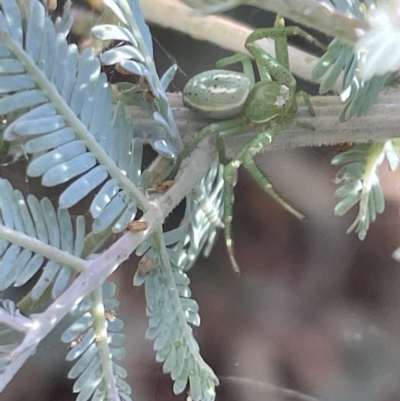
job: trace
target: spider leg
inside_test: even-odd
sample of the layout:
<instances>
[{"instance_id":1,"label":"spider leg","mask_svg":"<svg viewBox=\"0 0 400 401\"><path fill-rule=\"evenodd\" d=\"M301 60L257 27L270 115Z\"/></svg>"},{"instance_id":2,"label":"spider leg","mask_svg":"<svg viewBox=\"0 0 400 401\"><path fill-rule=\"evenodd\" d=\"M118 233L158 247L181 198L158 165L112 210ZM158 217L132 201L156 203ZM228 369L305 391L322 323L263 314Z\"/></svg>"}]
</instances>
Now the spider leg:
<instances>
[{"instance_id":1,"label":"spider leg","mask_svg":"<svg viewBox=\"0 0 400 401\"><path fill-rule=\"evenodd\" d=\"M279 14L277 14L275 22L274 27L281 29L282 29L282 26L286 32L286 36L292 36L296 35L302 37L310 43L318 47L323 51L326 52L327 48L324 44L317 39L301 28L296 26L292 26L286 27L285 24L284 18Z\"/></svg>"},{"instance_id":2,"label":"spider leg","mask_svg":"<svg viewBox=\"0 0 400 401\"><path fill-rule=\"evenodd\" d=\"M202 129L178 156L170 177L175 177L179 170L181 164L184 159L189 156L202 140L212 133L217 133L217 146L220 164L224 165L223 172L224 187L223 190L223 219L226 242L230 259L234 270L236 274L240 274L240 270L233 254L233 244L231 230L232 213L234 197L233 192L237 177L237 170L241 163L239 158L243 158L242 148L232 159L227 157L224 139L245 133L247 126L246 121L242 118L214 123Z\"/></svg>"},{"instance_id":3,"label":"spider leg","mask_svg":"<svg viewBox=\"0 0 400 401\"><path fill-rule=\"evenodd\" d=\"M291 213L300 220L304 221L306 219L304 215L296 210L277 193L268 179L259 169L256 165L253 157L267 146L271 142L273 137L281 128L280 126L276 125L258 135L250 144L247 151L244 155L243 162L244 166L254 179L260 186L266 192L285 209Z\"/></svg>"},{"instance_id":4,"label":"spider leg","mask_svg":"<svg viewBox=\"0 0 400 401\"><path fill-rule=\"evenodd\" d=\"M256 63L260 78L261 81L272 81L272 79L270 74L267 68L261 63L256 60Z\"/></svg>"},{"instance_id":5,"label":"spider leg","mask_svg":"<svg viewBox=\"0 0 400 401\"><path fill-rule=\"evenodd\" d=\"M251 86L254 86L255 82L255 77L252 62L249 56L243 53L237 53L232 56L227 57L217 61L215 65L219 68L221 68L240 62L242 63L243 69L244 74L248 76L251 82ZM271 77L268 71L265 66L261 64L256 60L256 62L259 74L261 80L267 80L271 81Z\"/></svg>"},{"instance_id":6,"label":"spider leg","mask_svg":"<svg viewBox=\"0 0 400 401\"><path fill-rule=\"evenodd\" d=\"M237 180L237 171L241 162L233 161L224 167L223 176L224 181L223 198L223 213L224 233L227 250L230 261L234 270L235 274L240 275L240 268L236 260L234 253L234 243L232 237L232 224L233 214L234 192L234 188L236 184Z\"/></svg>"},{"instance_id":7,"label":"spider leg","mask_svg":"<svg viewBox=\"0 0 400 401\"><path fill-rule=\"evenodd\" d=\"M229 163L225 166L223 174L224 181L223 202L224 211L223 209L224 234L228 255L235 273L240 275L240 269L234 254L234 242L232 236L233 202L234 204L234 189L237 179L237 171L241 164L247 162L247 155L251 156L259 152L272 141L272 139L281 129L280 125L275 125L259 134L246 145L239 150Z\"/></svg>"},{"instance_id":8,"label":"spider leg","mask_svg":"<svg viewBox=\"0 0 400 401\"><path fill-rule=\"evenodd\" d=\"M255 83L255 79L254 72L251 60L248 55L247 55L243 53L237 53L233 55L222 59L217 61L215 65L219 68L222 68L236 63L241 62L243 67L243 71L245 75L249 77L251 84L253 87Z\"/></svg>"},{"instance_id":9,"label":"spider leg","mask_svg":"<svg viewBox=\"0 0 400 401\"><path fill-rule=\"evenodd\" d=\"M173 179L177 174L180 168L182 161L191 154L202 140L211 134L215 133L219 133L225 131L229 132L233 128L237 127L238 124L242 123L242 119L236 119L232 120L222 121L215 123L213 123L207 126L197 133L194 138L182 151L177 157L176 161L172 170L168 178Z\"/></svg>"},{"instance_id":10,"label":"spider leg","mask_svg":"<svg viewBox=\"0 0 400 401\"><path fill-rule=\"evenodd\" d=\"M325 52L326 50L326 46L302 29L295 26L285 26L284 20L281 16L277 15L275 22L274 27L270 28L263 28L255 29L249 36L246 41L246 44L251 43L263 38L272 37L275 41L275 46L276 58L285 68L289 69L289 65L287 37L295 35L303 37L304 39L318 47Z\"/></svg>"},{"instance_id":11,"label":"spider leg","mask_svg":"<svg viewBox=\"0 0 400 401\"><path fill-rule=\"evenodd\" d=\"M302 96L304 102L308 109L309 113L311 116L315 116L315 112L310 100L309 94L307 92L303 91L300 91L296 93L296 97Z\"/></svg>"},{"instance_id":12,"label":"spider leg","mask_svg":"<svg viewBox=\"0 0 400 401\"><path fill-rule=\"evenodd\" d=\"M232 128L233 129L223 131L219 133L216 140L216 144L218 152L219 158L220 163L223 165L228 165L232 160L235 156L228 156L226 150L225 139L240 135L246 132L246 131L243 126L236 126Z\"/></svg>"},{"instance_id":13,"label":"spider leg","mask_svg":"<svg viewBox=\"0 0 400 401\"><path fill-rule=\"evenodd\" d=\"M261 47L256 44L251 39L252 33L247 40L245 45L247 49L253 57L257 60L257 64L261 66L278 82L285 85L289 88L294 91L296 87L296 81L294 77L286 66L282 63L264 51Z\"/></svg>"},{"instance_id":14,"label":"spider leg","mask_svg":"<svg viewBox=\"0 0 400 401\"><path fill-rule=\"evenodd\" d=\"M218 136L217 134L216 144L218 152L219 160L222 165L227 165L233 160L237 157L237 154L230 156L228 156L226 150L225 139L231 138L237 136L239 136L247 132L249 127L245 120L241 119L237 119L235 120L231 120L232 123L230 127L225 125L225 129L219 131Z\"/></svg>"},{"instance_id":15,"label":"spider leg","mask_svg":"<svg viewBox=\"0 0 400 401\"><path fill-rule=\"evenodd\" d=\"M292 126L301 128L306 129L313 131L315 131L315 127L312 125L305 122L297 121L298 120L294 120L289 123L292 125Z\"/></svg>"},{"instance_id":16,"label":"spider leg","mask_svg":"<svg viewBox=\"0 0 400 401\"><path fill-rule=\"evenodd\" d=\"M306 217L301 213L295 209L278 194L274 189L272 185L268 179L259 169L256 165L253 158L250 154L247 154L243 163L244 166L261 188L266 192L285 209L295 216L297 219L304 221Z\"/></svg>"}]
</instances>

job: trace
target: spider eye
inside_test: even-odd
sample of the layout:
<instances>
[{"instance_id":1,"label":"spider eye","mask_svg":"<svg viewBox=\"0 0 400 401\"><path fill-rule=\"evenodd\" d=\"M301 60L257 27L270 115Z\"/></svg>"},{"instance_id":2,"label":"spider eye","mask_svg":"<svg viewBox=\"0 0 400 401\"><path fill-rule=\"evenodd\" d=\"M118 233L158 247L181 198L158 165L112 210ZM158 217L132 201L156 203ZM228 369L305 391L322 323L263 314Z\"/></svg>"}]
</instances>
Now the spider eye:
<instances>
[{"instance_id":1,"label":"spider eye","mask_svg":"<svg viewBox=\"0 0 400 401\"><path fill-rule=\"evenodd\" d=\"M280 88L280 93L284 95L287 94L288 94L289 90L289 88L285 85L281 85Z\"/></svg>"},{"instance_id":2,"label":"spider eye","mask_svg":"<svg viewBox=\"0 0 400 401\"><path fill-rule=\"evenodd\" d=\"M284 97L278 96L274 104L277 107L284 107L286 104L286 99Z\"/></svg>"},{"instance_id":3,"label":"spider eye","mask_svg":"<svg viewBox=\"0 0 400 401\"><path fill-rule=\"evenodd\" d=\"M290 97L290 92L289 88L285 85L280 85L279 90L279 94L280 92L281 96L277 96L275 103L274 102L275 107L284 107L289 99Z\"/></svg>"}]
</instances>

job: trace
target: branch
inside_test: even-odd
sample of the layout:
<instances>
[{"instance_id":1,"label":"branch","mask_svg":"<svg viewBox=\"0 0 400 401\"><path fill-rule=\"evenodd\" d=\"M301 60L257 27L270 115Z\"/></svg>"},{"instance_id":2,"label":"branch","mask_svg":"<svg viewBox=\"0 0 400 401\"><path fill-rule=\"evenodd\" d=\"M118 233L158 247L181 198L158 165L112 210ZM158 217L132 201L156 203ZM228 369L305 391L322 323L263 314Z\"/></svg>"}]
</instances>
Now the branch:
<instances>
[{"instance_id":1,"label":"branch","mask_svg":"<svg viewBox=\"0 0 400 401\"><path fill-rule=\"evenodd\" d=\"M117 385L115 376L113 372L113 362L111 357L110 359L110 353L111 353L108 341L107 325L105 315L102 288L100 285L96 290L91 293L93 324L95 331L98 352L102 368L105 385L107 390L108 400L110 401L114 400L119 401L121 400L118 393Z\"/></svg>"},{"instance_id":2,"label":"branch","mask_svg":"<svg viewBox=\"0 0 400 401\"><path fill-rule=\"evenodd\" d=\"M0 238L4 239L25 249L30 250L62 265L67 265L77 272L81 272L85 270L86 262L78 257L73 255L66 251L61 250L54 246L45 243L39 240L14 229L11 229L0 223Z\"/></svg>"},{"instance_id":3,"label":"branch","mask_svg":"<svg viewBox=\"0 0 400 401\"><path fill-rule=\"evenodd\" d=\"M28 330L32 328L32 323L30 319L20 314L16 316L9 313L2 308L0 308L0 323L4 324L13 329L21 332L25 332L30 331Z\"/></svg>"},{"instance_id":4,"label":"branch","mask_svg":"<svg viewBox=\"0 0 400 401\"><path fill-rule=\"evenodd\" d=\"M343 108L343 104L337 96L319 96L311 99L317 117L310 117L305 107L300 107L295 119L299 121L308 123L315 127L315 131L289 126L285 128L281 135L277 136L266 150L271 150L285 148L308 147L339 144L348 141L359 143L371 141L379 141L399 136L399 120L400 98L397 90L392 90L380 96L377 103L372 107L367 116L353 118L346 122L340 124L338 116ZM183 107L180 94L170 94L169 99L184 142L188 143L196 133L211 122ZM137 125L144 124L151 124L152 120L142 111L135 107L127 107L127 113L133 118ZM230 148L232 153L249 139L249 136L243 135L227 143L228 153ZM248 135L255 135L249 131Z\"/></svg>"}]
</instances>

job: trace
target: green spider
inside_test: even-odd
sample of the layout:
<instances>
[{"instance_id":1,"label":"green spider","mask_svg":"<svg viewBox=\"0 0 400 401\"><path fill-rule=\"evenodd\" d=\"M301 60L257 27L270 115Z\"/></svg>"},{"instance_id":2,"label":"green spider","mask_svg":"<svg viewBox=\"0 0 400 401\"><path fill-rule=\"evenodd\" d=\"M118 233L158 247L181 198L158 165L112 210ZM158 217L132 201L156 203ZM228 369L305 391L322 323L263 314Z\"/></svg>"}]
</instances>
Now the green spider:
<instances>
[{"instance_id":1,"label":"green spider","mask_svg":"<svg viewBox=\"0 0 400 401\"><path fill-rule=\"evenodd\" d=\"M186 106L207 118L221 120L202 129L191 143L178 155L172 176L176 174L183 159L189 155L205 137L213 133L217 133L217 146L220 162L224 165L223 218L225 239L229 256L235 273L239 274L240 270L233 251L232 229L231 228L235 187L238 167L243 164L260 186L286 209L303 221L304 216L293 208L277 194L268 180L256 166L253 157L271 143L273 137L281 131L284 123L289 123L305 128L314 130L313 126L293 120L297 109L297 96L302 95L311 116L315 114L307 93L303 92L296 93L296 80L289 70L287 35L299 35L320 47L325 47L310 35L297 27L286 27L282 18L278 16L273 28L257 29L247 38L245 46L255 60L260 78L260 82L256 82L251 61L247 55L239 53L219 61L216 66L220 68L240 61L243 66L243 73L226 70L214 70L201 73L189 80L183 91L183 101ZM228 158L225 150L224 139L249 132L250 129L260 132L236 153L232 158ZM272 37L275 41L276 60L254 43L264 37Z\"/></svg>"}]
</instances>

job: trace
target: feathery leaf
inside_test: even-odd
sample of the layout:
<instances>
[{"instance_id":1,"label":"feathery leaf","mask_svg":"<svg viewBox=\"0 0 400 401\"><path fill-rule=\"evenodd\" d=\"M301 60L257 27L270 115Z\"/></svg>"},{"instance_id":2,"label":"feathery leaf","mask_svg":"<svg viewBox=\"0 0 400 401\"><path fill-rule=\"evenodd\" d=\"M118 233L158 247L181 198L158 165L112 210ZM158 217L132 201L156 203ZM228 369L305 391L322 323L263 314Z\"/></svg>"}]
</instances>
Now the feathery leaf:
<instances>
[{"instance_id":1,"label":"feathery leaf","mask_svg":"<svg viewBox=\"0 0 400 401\"><path fill-rule=\"evenodd\" d=\"M77 360L67 375L71 379L75 380L73 391L79 394L76 400L85 401L89 399L96 400L117 399L118 395L127 400L131 400L129 395L131 391L130 387L125 381L127 374L126 370L115 363L112 359L119 360L125 356L125 350L122 346L125 340L125 336L119 332L123 327L122 321L115 316L118 308L118 302L111 297L115 294L115 284L108 282L78 304L71 315L80 317L62 334L61 340L71 345L66 357L68 361Z\"/></svg>"},{"instance_id":2,"label":"feathery leaf","mask_svg":"<svg viewBox=\"0 0 400 401\"><path fill-rule=\"evenodd\" d=\"M147 207L147 200L132 182L139 176L141 165L141 152L132 151L133 124L125 115L124 107L119 104L113 116L112 109L112 94L105 75L100 72L100 63L89 48L79 55L76 46L66 44L66 27L70 26L67 9L63 16L63 30L57 33L60 23L55 25L45 14L43 6L37 1L30 1L30 18L25 24L14 0L4 0L0 17L0 66L5 60L7 68L0 71L0 112L8 117L8 124L4 133L4 139L10 141L23 141L26 152L34 156L28 167L28 176L42 177L42 185L53 186L74 180L61 194L59 202L61 208L70 208L100 185L104 185L110 178L118 183L118 191L114 195L119 201L118 211L111 216L106 203L102 209L96 208L96 217L103 219L95 225L97 230L103 230L105 222L110 223L120 216L124 216L114 227L114 231L122 231L133 218L136 211L136 204L143 208ZM114 200L103 193L108 204ZM137 160L131 160L133 152Z\"/></svg>"},{"instance_id":3,"label":"feathery leaf","mask_svg":"<svg viewBox=\"0 0 400 401\"><path fill-rule=\"evenodd\" d=\"M76 226L74 230L68 210L60 209L56 211L48 198L43 198L40 202L34 195L29 195L26 201L19 190L14 190L9 182L4 179L0 179L0 191L2 195L0 199L0 222L10 228L38 239L43 242L80 257L85 235L85 222L83 216L78 216L75 221ZM21 286L27 282L43 267L41 275L32 290L31 295L33 300L39 299L48 288L52 289L51 293L54 299L65 290L69 283L72 273L71 269L67 265L63 267L51 260L45 263L45 258L28 250L1 239L0 268L0 290L4 290L12 285Z\"/></svg>"},{"instance_id":4,"label":"feathery leaf","mask_svg":"<svg viewBox=\"0 0 400 401\"><path fill-rule=\"evenodd\" d=\"M390 81L393 77L392 73L379 76L371 77L367 80L363 80L357 72L359 68L360 52L356 52L346 44L342 43L338 40L334 39L329 46L327 51L314 68L312 75L312 79L318 79L325 76L320 86L320 93L322 94L332 90L337 81L343 74L343 78L341 86L341 98L346 104L339 118L341 121L345 121L354 116L361 116L366 114L370 108L375 102L380 92ZM375 0L361 1L354 1L322 0L325 2L333 5L340 11L361 19L365 19L365 12L375 5Z\"/></svg>"},{"instance_id":5,"label":"feathery leaf","mask_svg":"<svg viewBox=\"0 0 400 401\"><path fill-rule=\"evenodd\" d=\"M337 182L343 182L341 187L336 190L335 196L342 198L335 207L335 214L340 216L343 215L355 205L359 203L359 210L356 219L349 228L347 232L355 231L361 241L365 238L370 224L376 219L376 215L383 212L385 207L384 197L380 185L378 174L378 169L386 157L388 159L390 168L393 170L397 168L399 161L399 141L395 139L384 142L357 145L351 149L334 157L332 161L333 165L344 165L337 173Z\"/></svg>"}]
</instances>

